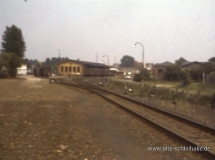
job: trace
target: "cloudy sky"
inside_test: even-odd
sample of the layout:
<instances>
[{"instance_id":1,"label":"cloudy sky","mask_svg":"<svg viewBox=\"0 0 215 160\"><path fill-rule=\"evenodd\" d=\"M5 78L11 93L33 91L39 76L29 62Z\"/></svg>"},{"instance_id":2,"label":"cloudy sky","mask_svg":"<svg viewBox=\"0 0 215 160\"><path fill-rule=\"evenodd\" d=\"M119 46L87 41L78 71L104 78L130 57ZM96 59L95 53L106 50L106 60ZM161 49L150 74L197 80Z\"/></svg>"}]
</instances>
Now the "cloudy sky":
<instances>
[{"instance_id":1,"label":"cloudy sky","mask_svg":"<svg viewBox=\"0 0 215 160\"><path fill-rule=\"evenodd\" d=\"M215 55L215 0L26 0L0 0L0 34L2 35L6 27L14 24L22 30L27 49L24 56L30 59L37 59L42 62L48 57L58 57L59 48L62 57L68 57L71 59L78 59L86 61L96 62L96 54L97 52L100 60L104 60L107 64L107 57L103 57L104 54L109 56L110 64L114 63L115 56L118 63L124 55L132 56L138 61L142 61L142 48L139 44L135 49L132 45L136 42L141 42L144 47L144 52L145 62L159 63L166 61L174 62L178 58L183 57L190 61L206 61Z\"/></svg>"}]
</instances>

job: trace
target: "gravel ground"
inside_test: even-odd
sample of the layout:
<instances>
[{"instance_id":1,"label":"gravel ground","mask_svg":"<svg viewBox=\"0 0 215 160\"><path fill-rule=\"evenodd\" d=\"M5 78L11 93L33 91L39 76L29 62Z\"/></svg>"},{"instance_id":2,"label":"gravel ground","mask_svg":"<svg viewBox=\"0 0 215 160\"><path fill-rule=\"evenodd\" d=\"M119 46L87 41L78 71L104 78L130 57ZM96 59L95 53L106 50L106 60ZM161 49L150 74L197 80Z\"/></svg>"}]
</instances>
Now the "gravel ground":
<instances>
[{"instance_id":1,"label":"gravel ground","mask_svg":"<svg viewBox=\"0 0 215 160\"><path fill-rule=\"evenodd\" d=\"M88 160L95 159L119 160L132 159L150 159L154 160L163 159L202 159L204 158L194 152L149 152L147 147L154 146L160 147L167 146L182 146L183 144L176 142L166 134L135 118L113 105L99 97L85 90L63 86L56 84L51 84L45 79L40 80L26 75L27 80L22 79L10 80L0 80L0 131L0 159L7 160L38 160L55 160L67 159L71 160L76 159Z\"/></svg>"}]
</instances>

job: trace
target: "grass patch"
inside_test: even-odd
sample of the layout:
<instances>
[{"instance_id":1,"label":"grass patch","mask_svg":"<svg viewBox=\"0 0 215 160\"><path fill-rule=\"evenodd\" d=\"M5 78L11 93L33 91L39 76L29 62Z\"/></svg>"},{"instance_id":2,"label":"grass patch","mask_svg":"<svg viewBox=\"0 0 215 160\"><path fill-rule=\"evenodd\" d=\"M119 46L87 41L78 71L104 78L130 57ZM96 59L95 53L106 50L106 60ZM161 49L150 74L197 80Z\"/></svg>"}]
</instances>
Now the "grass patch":
<instances>
[{"instance_id":1,"label":"grass patch","mask_svg":"<svg viewBox=\"0 0 215 160\"><path fill-rule=\"evenodd\" d=\"M208 95L208 94L212 95L215 91L215 86L214 84L204 83L206 84L200 83L190 83L192 84L186 86L178 85L174 87L176 88L186 90L188 90L192 92L196 92L196 93L200 91L202 93L200 94L204 94Z\"/></svg>"},{"instance_id":2,"label":"grass patch","mask_svg":"<svg viewBox=\"0 0 215 160\"><path fill-rule=\"evenodd\" d=\"M190 83L192 84L186 86L182 86L179 82L156 81L144 81L143 90L143 95L146 97L150 94L162 99L170 101L173 100L179 101L184 103L197 104L210 104L212 99L212 95L214 94L215 89L215 85L211 84L195 83ZM117 79L112 79L110 83L114 84L115 88L121 88L123 89L127 84L127 88L131 88L135 91L136 95L140 94L141 88L141 83L131 82L132 81L125 82L115 80ZM171 87L165 85L172 85Z\"/></svg>"}]
</instances>

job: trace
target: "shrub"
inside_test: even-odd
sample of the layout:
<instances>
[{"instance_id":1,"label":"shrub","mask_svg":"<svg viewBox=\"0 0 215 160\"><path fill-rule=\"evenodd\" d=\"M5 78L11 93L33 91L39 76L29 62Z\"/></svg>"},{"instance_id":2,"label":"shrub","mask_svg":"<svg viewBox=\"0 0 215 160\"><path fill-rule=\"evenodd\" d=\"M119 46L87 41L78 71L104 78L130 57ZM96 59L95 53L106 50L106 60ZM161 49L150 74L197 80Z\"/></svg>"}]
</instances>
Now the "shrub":
<instances>
[{"instance_id":1,"label":"shrub","mask_svg":"<svg viewBox=\"0 0 215 160\"><path fill-rule=\"evenodd\" d=\"M137 74L134 74L134 76L133 80L137 82L140 82L142 79L142 72L143 74L143 80L149 80L150 78L150 71L146 69L144 69L144 70Z\"/></svg>"}]
</instances>

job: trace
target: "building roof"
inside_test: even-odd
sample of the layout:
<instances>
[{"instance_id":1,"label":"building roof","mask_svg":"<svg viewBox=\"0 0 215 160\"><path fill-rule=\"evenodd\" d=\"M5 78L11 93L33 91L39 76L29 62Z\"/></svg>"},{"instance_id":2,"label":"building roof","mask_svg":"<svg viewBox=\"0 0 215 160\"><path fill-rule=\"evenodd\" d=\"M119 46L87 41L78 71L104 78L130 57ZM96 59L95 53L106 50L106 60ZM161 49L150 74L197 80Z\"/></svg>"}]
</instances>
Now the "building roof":
<instances>
[{"instance_id":1,"label":"building roof","mask_svg":"<svg viewBox=\"0 0 215 160\"><path fill-rule=\"evenodd\" d=\"M108 69L110 67L106 65L101 63L90 62L77 60L64 60L66 61L62 61L56 64L59 64L67 62L73 62L78 63L84 65L85 65L90 68L104 68Z\"/></svg>"},{"instance_id":2,"label":"building roof","mask_svg":"<svg viewBox=\"0 0 215 160\"><path fill-rule=\"evenodd\" d=\"M161 63L157 63L153 66L156 67L167 67L165 66L173 65L173 63L171 62L166 61L166 62Z\"/></svg>"},{"instance_id":3,"label":"building roof","mask_svg":"<svg viewBox=\"0 0 215 160\"><path fill-rule=\"evenodd\" d=\"M185 67L195 63L198 64L202 65L206 63L207 62L199 62L195 61L193 62L183 62L181 66L181 67Z\"/></svg>"}]
</instances>

